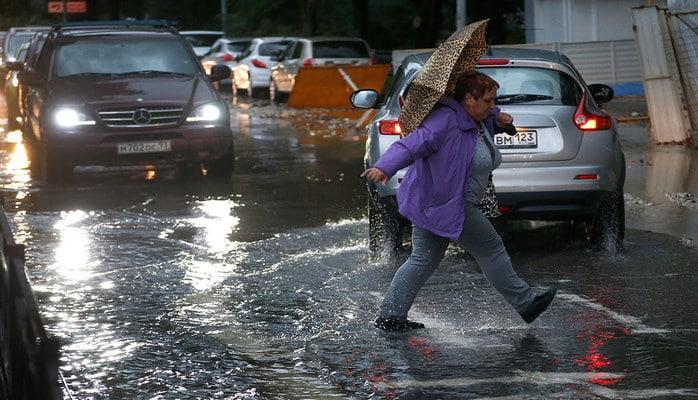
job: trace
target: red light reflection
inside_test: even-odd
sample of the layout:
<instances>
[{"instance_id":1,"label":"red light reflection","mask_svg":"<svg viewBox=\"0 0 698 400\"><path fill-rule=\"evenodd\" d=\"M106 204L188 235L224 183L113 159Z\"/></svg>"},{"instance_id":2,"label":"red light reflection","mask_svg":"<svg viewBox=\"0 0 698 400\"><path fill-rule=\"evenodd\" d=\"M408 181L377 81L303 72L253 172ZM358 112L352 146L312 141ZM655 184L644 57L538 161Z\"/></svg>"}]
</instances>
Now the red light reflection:
<instances>
[{"instance_id":1,"label":"red light reflection","mask_svg":"<svg viewBox=\"0 0 698 400\"><path fill-rule=\"evenodd\" d=\"M587 380L591 383L603 386L609 386L619 382L624 378L615 376L610 377L601 371L610 367L614 364L607 356L602 353L602 347L606 345L611 341L616 340L617 336L613 332L604 331L602 327L597 326L590 330L583 330L577 337L577 341L589 340L589 344L587 349L587 353L583 356L575 359L575 362L585 366L586 370L590 372L599 372L590 376Z\"/></svg>"}]
</instances>

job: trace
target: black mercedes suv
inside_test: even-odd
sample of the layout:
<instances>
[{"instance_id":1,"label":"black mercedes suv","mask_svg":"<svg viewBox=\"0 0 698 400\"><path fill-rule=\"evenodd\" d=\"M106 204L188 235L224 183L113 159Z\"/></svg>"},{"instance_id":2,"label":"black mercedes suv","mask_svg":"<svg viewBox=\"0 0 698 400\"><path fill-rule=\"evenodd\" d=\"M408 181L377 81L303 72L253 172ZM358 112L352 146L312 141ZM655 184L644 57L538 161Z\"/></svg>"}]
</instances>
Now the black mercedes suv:
<instances>
[{"instance_id":1,"label":"black mercedes suv","mask_svg":"<svg viewBox=\"0 0 698 400\"><path fill-rule=\"evenodd\" d=\"M159 166L163 164L194 167L204 166L209 175L227 177L231 175L233 159L233 140L227 104L219 98L212 82L230 77L230 69L220 64L207 76L190 46L167 21L116 21L57 25L50 30L34 66L16 66L21 84L27 89L22 106L26 116L22 129L32 151L32 164L44 180L49 181L70 177L76 165L120 166L129 165Z\"/></svg>"}]
</instances>

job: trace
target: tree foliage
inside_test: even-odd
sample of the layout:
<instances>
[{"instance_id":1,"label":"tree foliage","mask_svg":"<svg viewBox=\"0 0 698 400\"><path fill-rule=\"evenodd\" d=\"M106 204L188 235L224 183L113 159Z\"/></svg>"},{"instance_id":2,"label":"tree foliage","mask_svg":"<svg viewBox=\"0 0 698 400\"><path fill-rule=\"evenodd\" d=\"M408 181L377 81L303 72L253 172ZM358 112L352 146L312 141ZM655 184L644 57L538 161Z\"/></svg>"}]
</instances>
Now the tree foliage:
<instances>
[{"instance_id":1,"label":"tree foliage","mask_svg":"<svg viewBox=\"0 0 698 400\"><path fill-rule=\"evenodd\" d=\"M331 35L364 37L374 48L388 49L433 47L450 35L455 28L456 0L227 0L226 21L225 31L228 36L251 36L274 35L298 36ZM168 19L177 21L179 29L221 29L222 23L220 6L222 0L87 0L88 13L69 15L69 20L102 20L132 18ZM493 44L523 42L523 0L500 0L496 1L470 0L467 4L468 22L491 17L488 39ZM5 30L12 26L36 25L62 21L62 14L46 14L46 1L31 0L28 8L26 0L0 0L0 30Z\"/></svg>"}]
</instances>

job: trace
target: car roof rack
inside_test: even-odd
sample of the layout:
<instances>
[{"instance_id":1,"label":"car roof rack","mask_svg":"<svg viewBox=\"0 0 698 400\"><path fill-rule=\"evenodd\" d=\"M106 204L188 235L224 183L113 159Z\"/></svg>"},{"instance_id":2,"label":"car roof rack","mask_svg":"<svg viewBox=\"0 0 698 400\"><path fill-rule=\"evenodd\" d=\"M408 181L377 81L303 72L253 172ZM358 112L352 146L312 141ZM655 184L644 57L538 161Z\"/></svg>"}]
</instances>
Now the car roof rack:
<instances>
[{"instance_id":1,"label":"car roof rack","mask_svg":"<svg viewBox=\"0 0 698 400\"><path fill-rule=\"evenodd\" d=\"M52 25L52 31L57 31L74 30L87 28L100 29L118 28L139 27L145 27L164 28L176 32L177 21L161 19L156 20L121 20L97 21L64 22Z\"/></svg>"}]
</instances>

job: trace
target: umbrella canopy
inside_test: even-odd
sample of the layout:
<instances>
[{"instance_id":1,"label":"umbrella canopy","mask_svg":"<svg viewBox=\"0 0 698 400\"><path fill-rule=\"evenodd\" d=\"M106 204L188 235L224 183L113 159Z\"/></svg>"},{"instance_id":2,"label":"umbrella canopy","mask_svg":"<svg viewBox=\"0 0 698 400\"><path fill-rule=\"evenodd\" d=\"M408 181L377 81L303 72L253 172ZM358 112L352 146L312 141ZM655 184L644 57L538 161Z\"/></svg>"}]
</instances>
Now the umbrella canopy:
<instances>
[{"instance_id":1,"label":"umbrella canopy","mask_svg":"<svg viewBox=\"0 0 698 400\"><path fill-rule=\"evenodd\" d=\"M443 95L452 95L455 91L456 82L463 73L474 70L477 63L487 48L485 32L489 19L467 24L463 29L455 32L435 50L412 83L399 117L404 136L415 130Z\"/></svg>"}]
</instances>

